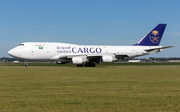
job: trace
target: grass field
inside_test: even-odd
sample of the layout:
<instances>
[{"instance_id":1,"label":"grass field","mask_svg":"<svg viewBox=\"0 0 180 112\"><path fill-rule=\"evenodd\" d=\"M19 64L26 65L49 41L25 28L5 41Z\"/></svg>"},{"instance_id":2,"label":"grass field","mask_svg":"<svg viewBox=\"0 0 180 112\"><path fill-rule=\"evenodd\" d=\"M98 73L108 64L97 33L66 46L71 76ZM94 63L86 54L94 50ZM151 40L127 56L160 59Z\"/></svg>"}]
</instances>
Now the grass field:
<instances>
[{"instance_id":1,"label":"grass field","mask_svg":"<svg viewBox=\"0 0 180 112\"><path fill-rule=\"evenodd\" d=\"M180 66L132 66L128 67L124 66L108 67L84 68L79 68L72 66L68 67L56 66L32 66L28 67L14 66L0 66L0 111L45 111L62 111L64 112L73 111L77 112L81 111L96 112L141 111L180 111Z\"/></svg>"},{"instance_id":2,"label":"grass field","mask_svg":"<svg viewBox=\"0 0 180 112\"><path fill-rule=\"evenodd\" d=\"M151 66L158 65L156 66L162 65L160 66L164 65L162 66L171 65L179 65L180 67L180 63L105 63L97 64L96 62L96 66L99 66L97 67L102 66L148 66L146 65ZM71 63L63 64L49 63L29 63L29 66L75 66L77 65L69 64ZM24 66L24 63L15 64L13 63L0 63L0 66Z\"/></svg>"}]
</instances>

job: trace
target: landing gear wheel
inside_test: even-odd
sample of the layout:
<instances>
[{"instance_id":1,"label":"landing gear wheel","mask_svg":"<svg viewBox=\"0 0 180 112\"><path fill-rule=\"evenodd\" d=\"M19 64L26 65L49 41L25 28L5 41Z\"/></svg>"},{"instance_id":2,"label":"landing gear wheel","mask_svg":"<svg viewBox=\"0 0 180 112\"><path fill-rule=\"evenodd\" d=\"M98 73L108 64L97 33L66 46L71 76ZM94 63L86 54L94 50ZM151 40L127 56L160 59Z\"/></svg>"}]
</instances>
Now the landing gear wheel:
<instances>
[{"instance_id":1,"label":"landing gear wheel","mask_svg":"<svg viewBox=\"0 0 180 112\"><path fill-rule=\"evenodd\" d=\"M25 67L28 67L29 66L27 61L25 61Z\"/></svg>"},{"instance_id":2,"label":"landing gear wheel","mask_svg":"<svg viewBox=\"0 0 180 112\"><path fill-rule=\"evenodd\" d=\"M86 67L94 67L97 66L93 63L87 63L83 66Z\"/></svg>"},{"instance_id":3,"label":"landing gear wheel","mask_svg":"<svg viewBox=\"0 0 180 112\"><path fill-rule=\"evenodd\" d=\"M30 66L26 63L25 66L26 67Z\"/></svg>"},{"instance_id":4,"label":"landing gear wheel","mask_svg":"<svg viewBox=\"0 0 180 112\"><path fill-rule=\"evenodd\" d=\"M79 65L75 65L78 67L83 67L83 64Z\"/></svg>"}]
</instances>

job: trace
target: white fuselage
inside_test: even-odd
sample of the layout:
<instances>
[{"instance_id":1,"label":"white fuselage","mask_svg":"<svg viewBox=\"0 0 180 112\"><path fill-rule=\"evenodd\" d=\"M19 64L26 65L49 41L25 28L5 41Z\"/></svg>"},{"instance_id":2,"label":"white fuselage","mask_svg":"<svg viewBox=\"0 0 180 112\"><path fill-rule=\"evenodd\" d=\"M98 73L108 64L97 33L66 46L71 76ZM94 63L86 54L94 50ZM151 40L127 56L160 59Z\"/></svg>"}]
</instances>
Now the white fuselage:
<instances>
[{"instance_id":1,"label":"white fuselage","mask_svg":"<svg viewBox=\"0 0 180 112\"><path fill-rule=\"evenodd\" d=\"M115 60L116 56L120 56L127 55L129 59L130 58L134 58L133 57L145 55L155 53L160 51L152 52L148 52L144 50L155 48L158 48L162 46L106 46L100 45L102 46L88 45L79 45L62 43L44 42L25 42L16 47L12 49L8 52L11 56L21 59L26 60L47 61L62 61L67 59L60 58L65 56L76 57L82 57L86 58L86 56L111 56L114 58L113 61L116 61L121 59L116 58Z\"/></svg>"}]
</instances>

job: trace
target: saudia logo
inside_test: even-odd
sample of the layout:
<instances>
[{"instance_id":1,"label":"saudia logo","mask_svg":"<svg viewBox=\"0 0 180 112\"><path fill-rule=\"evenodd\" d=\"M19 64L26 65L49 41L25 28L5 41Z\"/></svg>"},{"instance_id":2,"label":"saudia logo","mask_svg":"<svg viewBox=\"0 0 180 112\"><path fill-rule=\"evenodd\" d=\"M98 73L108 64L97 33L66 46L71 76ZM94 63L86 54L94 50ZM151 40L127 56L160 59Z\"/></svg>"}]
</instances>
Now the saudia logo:
<instances>
[{"instance_id":1,"label":"saudia logo","mask_svg":"<svg viewBox=\"0 0 180 112\"><path fill-rule=\"evenodd\" d=\"M161 37L158 37L159 33L159 32L155 30L150 33L152 34L149 34L150 41L153 43L158 43L159 42L159 38Z\"/></svg>"},{"instance_id":2,"label":"saudia logo","mask_svg":"<svg viewBox=\"0 0 180 112\"><path fill-rule=\"evenodd\" d=\"M43 47L39 47L39 49L43 49Z\"/></svg>"}]
</instances>

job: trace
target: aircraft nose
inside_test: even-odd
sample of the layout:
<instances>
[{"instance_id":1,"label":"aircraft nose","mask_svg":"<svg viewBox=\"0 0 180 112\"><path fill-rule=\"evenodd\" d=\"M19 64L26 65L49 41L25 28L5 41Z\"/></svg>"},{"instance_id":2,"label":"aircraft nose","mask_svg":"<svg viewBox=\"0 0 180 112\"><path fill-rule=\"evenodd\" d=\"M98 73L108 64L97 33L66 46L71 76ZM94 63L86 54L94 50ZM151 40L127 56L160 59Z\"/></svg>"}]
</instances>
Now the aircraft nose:
<instances>
[{"instance_id":1,"label":"aircraft nose","mask_svg":"<svg viewBox=\"0 0 180 112\"><path fill-rule=\"evenodd\" d=\"M13 57L18 57L20 54L20 52L15 49L12 49L8 51L8 54Z\"/></svg>"},{"instance_id":2,"label":"aircraft nose","mask_svg":"<svg viewBox=\"0 0 180 112\"><path fill-rule=\"evenodd\" d=\"M8 53L10 56L14 56L15 53L13 49L12 49L8 51Z\"/></svg>"}]
</instances>

